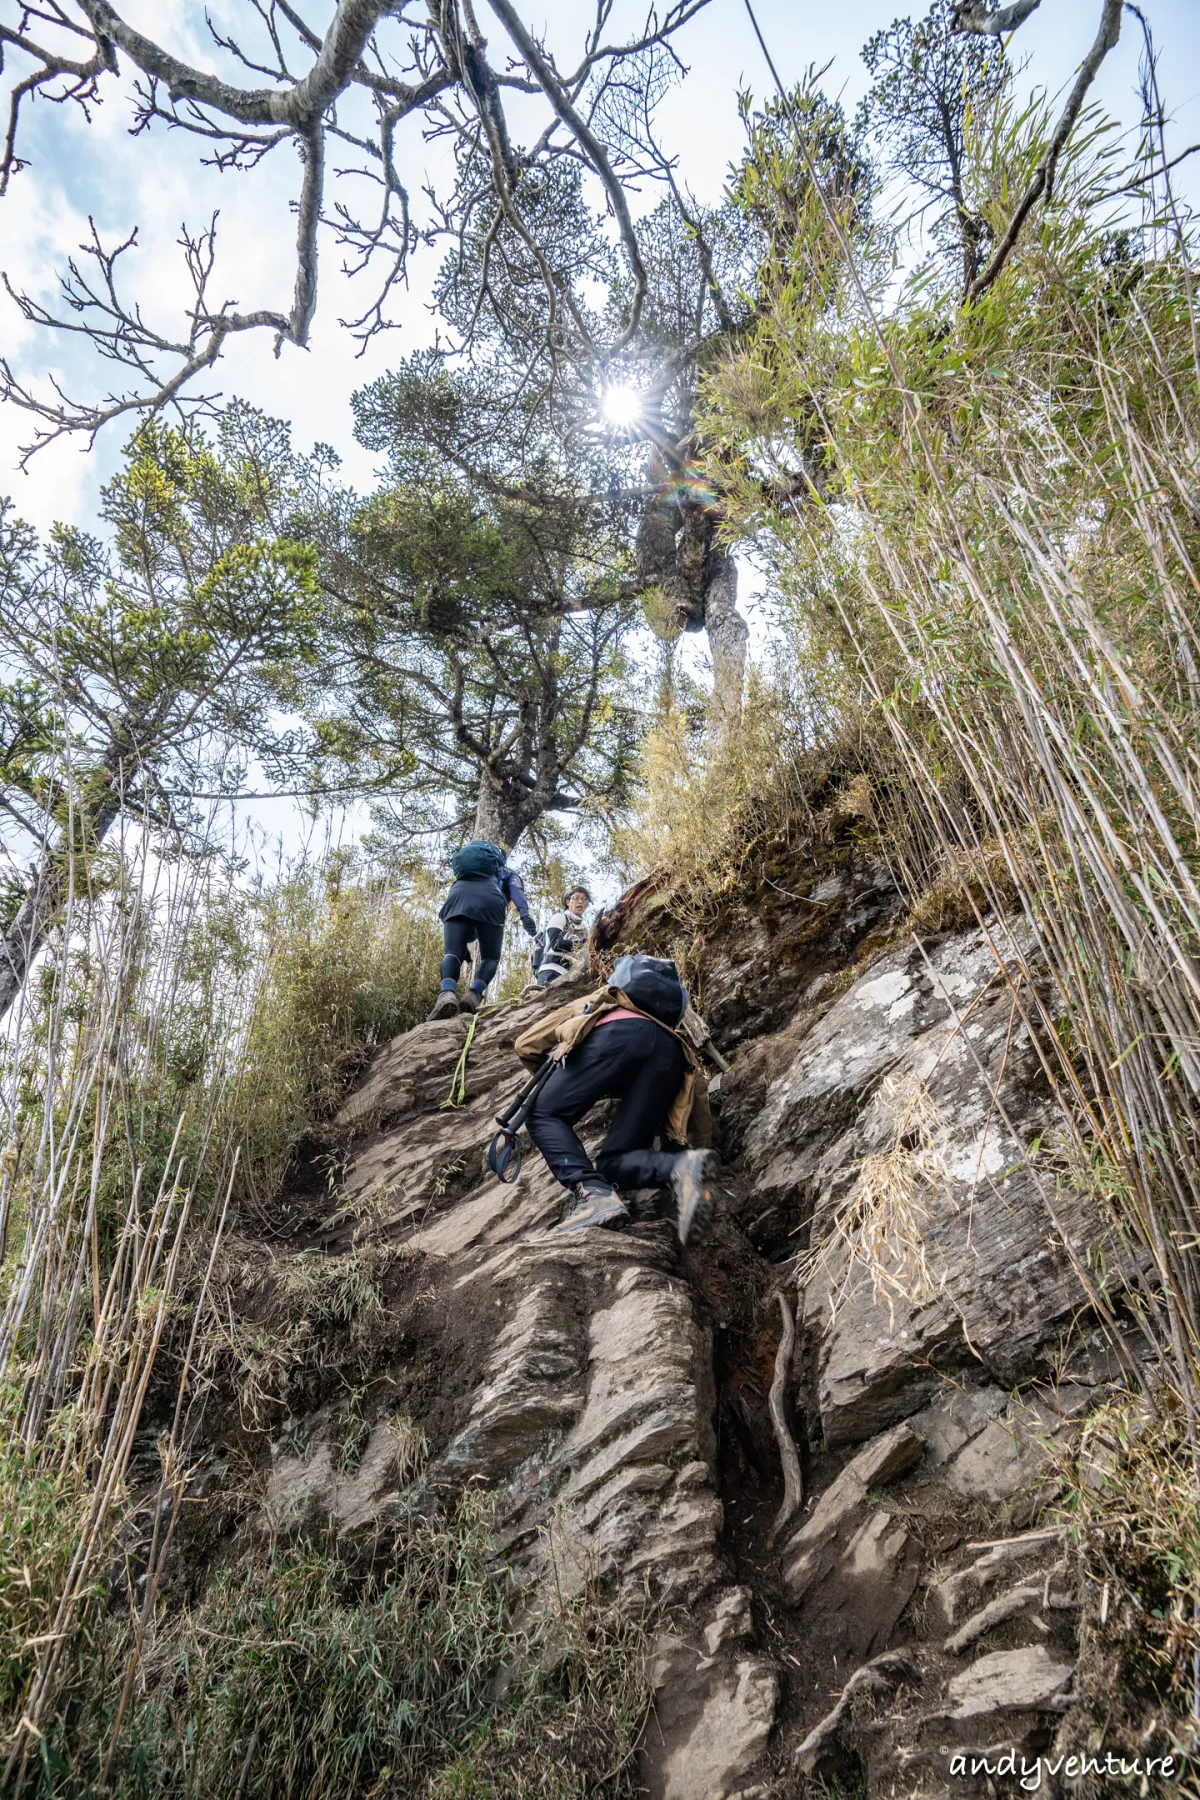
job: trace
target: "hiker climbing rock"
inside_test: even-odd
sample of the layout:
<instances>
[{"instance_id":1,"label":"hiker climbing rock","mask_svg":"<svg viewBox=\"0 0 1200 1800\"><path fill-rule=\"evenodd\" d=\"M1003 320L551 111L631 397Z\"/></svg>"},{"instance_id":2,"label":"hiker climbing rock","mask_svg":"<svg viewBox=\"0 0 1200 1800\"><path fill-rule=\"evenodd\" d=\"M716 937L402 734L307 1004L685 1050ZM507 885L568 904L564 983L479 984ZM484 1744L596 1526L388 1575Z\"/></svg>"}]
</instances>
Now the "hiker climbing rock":
<instances>
[{"instance_id":1,"label":"hiker climbing rock","mask_svg":"<svg viewBox=\"0 0 1200 1800\"><path fill-rule=\"evenodd\" d=\"M577 885L564 895L562 908L535 937L531 951L531 961L537 985L547 987L569 973L572 958L588 939L584 916L592 900L588 889Z\"/></svg>"},{"instance_id":2,"label":"hiker climbing rock","mask_svg":"<svg viewBox=\"0 0 1200 1800\"><path fill-rule=\"evenodd\" d=\"M536 1091L526 1123L528 1132L555 1177L573 1194L576 1206L556 1231L568 1235L591 1226L618 1226L631 1216L619 1191L664 1187L673 1193L680 1243L711 1213L711 1151L706 1147L711 1125L701 1051L708 1047L708 1030L695 1013L673 962L637 955L620 958L607 987L557 1009L522 1033L514 1047L527 1067L538 1069L548 1052L555 1065ZM576 1124L604 1097L620 1101L614 1119L593 1163L575 1131Z\"/></svg>"},{"instance_id":3,"label":"hiker climbing rock","mask_svg":"<svg viewBox=\"0 0 1200 1800\"><path fill-rule=\"evenodd\" d=\"M519 876L506 865L506 851L488 840L473 840L453 855L451 865L455 880L439 913L444 933L444 953L440 968L441 990L429 1016L432 1021L447 1018L460 1012L477 1013L498 967L502 951L505 916L508 904L514 905L525 931L532 937L537 933ZM478 945L478 959L470 986L460 1001L456 986L470 943Z\"/></svg>"}]
</instances>

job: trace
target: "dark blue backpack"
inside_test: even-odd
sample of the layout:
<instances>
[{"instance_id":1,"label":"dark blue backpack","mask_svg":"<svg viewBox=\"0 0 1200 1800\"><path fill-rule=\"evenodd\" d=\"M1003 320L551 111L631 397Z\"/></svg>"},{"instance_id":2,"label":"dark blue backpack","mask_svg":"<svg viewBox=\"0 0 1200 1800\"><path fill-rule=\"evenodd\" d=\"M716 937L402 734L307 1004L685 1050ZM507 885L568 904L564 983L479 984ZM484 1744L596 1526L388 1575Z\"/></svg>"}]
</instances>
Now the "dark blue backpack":
<instances>
[{"instance_id":1,"label":"dark blue backpack","mask_svg":"<svg viewBox=\"0 0 1200 1800\"><path fill-rule=\"evenodd\" d=\"M451 856L451 869L456 879L485 878L497 878L506 866L505 852L497 845L488 840L473 840Z\"/></svg>"},{"instance_id":2,"label":"dark blue backpack","mask_svg":"<svg viewBox=\"0 0 1200 1800\"><path fill-rule=\"evenodd\" d=\"M673 1029L680 1025L688 1005L688 993L681 981L674 962L645 955L627 955L618 960L609 979L608 987L620 989L635 1007Z\"/></svg>"}]
</instances>

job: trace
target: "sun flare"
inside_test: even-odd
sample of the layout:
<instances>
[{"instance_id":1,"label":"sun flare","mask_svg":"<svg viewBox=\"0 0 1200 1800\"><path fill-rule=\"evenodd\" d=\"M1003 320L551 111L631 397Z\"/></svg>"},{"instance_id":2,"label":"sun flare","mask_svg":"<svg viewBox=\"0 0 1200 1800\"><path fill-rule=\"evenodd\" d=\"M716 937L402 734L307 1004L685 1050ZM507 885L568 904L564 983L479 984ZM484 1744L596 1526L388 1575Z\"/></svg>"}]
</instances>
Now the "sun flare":
<instances>
[{"instance_id":1,"label":"sun flare","mask_svg":"<svg viewBox=\"0 0 1200 1800\"><path fill-rule=\"evenodd\" d=\"M612 385L607 388L602 396L601 409L606 420L612 425L628 428L637 423L642 416L643 404L641 395L633 388L623 385Z\"/></svg>"}]
</instances>

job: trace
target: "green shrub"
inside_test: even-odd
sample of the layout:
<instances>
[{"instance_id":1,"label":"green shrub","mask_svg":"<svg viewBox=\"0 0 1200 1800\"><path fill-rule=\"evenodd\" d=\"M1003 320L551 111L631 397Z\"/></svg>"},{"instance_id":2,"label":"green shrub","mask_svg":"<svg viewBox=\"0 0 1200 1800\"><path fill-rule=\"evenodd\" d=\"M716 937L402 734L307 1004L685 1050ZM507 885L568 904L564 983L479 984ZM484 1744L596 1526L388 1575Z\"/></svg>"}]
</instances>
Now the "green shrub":
<instances>
[{"instance_id":1,"label":"green shrub","mask_svg":"<svg viewBox=\"0 0 1200 1800\"><path fill-rule=\"evenodd\" d=\"M259 1205L270 1204L295 1142L305 1127L331 1115L367 1048L410 1028L425 1016L437 992L442 939L427 894L400 896L376 882L342 883L335 867L329 879L308 872L289 880L258 903L262 966L246 1031L244 1048L224 1127L226 1136L243 1145L242 1179L247 1193Z\"/></svg>"}]
</instances>

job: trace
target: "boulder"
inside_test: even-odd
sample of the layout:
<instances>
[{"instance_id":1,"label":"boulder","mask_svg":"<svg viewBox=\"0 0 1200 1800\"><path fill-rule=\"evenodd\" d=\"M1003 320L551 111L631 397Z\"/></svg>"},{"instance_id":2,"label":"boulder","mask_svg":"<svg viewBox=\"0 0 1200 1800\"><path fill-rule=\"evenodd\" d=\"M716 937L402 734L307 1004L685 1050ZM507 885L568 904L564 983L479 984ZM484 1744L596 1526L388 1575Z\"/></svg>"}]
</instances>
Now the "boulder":
<instances>
[{"instance_id":1,"label":"boulder","mask_svg":"<svg viewBox=\"0 0 1200 1800\"><path fill-rule=\"evenodd\" d=\"M336 1445L337 1414L326 1410L309 1421L307 1446L301 1451L277 1450L263 1498L263 1524L268 1533L286 1532L332 1522L339 1531L351 1531L372 1523L400 1499L408 1428L404 1420L389 1416L376 1424L358 1461L344 1467Z\"/></svg>"},{"instance_id":2,"label":"boulder","mask_svg":"<svg viewBox=\"0 0 1200 1800\"><path fill-rule=\"evenodd\" d=\"M910 1426L923 1437L925 1444L924 1466L927 1470L941 1468L977 1437L1008 1405L1011 1396L1006 1389L990 1385L982 1387L954 1386L909 1420Z\"/></svg>"}]
</instances>

